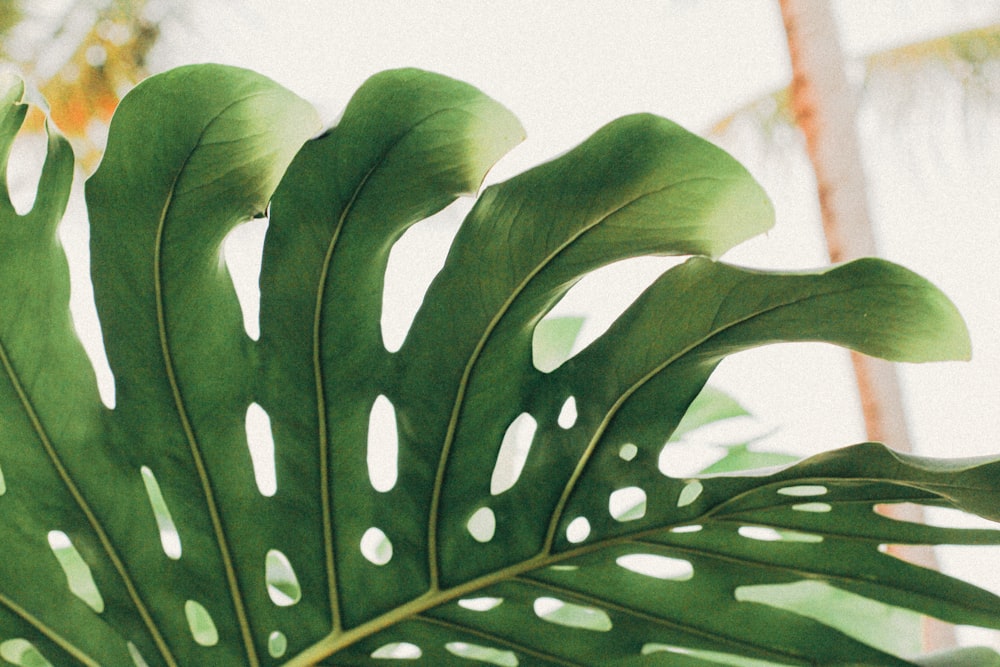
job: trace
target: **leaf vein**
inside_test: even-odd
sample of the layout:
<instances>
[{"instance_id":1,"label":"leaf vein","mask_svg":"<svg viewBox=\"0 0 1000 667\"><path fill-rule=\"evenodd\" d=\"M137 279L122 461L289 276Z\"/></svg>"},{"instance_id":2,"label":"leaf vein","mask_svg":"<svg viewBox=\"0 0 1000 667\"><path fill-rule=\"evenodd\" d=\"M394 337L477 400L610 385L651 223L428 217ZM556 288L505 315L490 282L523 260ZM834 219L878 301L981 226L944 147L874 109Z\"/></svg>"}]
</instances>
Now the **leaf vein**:
<instances>
[{"instance_id":1,"label":"leaf vein","mask_svg":"<svg viewBox=\"0 0 1000 667\"><path fill-rule=\"evenodd\" d=\"M58 453L22 384L4 345L0 342L0 362L42 446L61 480L86 518L126 589L130 599L138 612L165 662L171 667L176 667L176 663L169 648L161 634L136 587L131 575L115 549L106 531L73 479Z\"/></svg>"},{"instance_id":2,"label":"leaf vein","mask_svg":"<svg viewBox=\"0 0 1000 667\"><path fill-rule=\"evenodd\" d=\"M532 281L559 256L584 236L618 213L647 197L658 194L687 183L702 180L718 180L717 177L706 176L687 178L662 186L641 194L597 217L589 224L583 226L545 257L518 283L490 321L469 357L460 380L441 452L432 495L430 512L429 545L432 589L436 589L438 584L437 539L437 524L439 520L440 502L445 473L470 377L489 339L503 318ZM548 553L551 547L549 539L542 551Z\"/></svg>"}]
</instances>

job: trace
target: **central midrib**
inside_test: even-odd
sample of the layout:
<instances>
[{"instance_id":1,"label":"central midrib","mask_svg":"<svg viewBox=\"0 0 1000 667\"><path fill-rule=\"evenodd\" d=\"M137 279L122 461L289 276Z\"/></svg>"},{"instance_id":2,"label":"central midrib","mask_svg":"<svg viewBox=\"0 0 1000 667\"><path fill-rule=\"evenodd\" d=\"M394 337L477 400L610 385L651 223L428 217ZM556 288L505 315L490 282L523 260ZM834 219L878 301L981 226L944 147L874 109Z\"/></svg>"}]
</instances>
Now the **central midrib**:
<instances>
[{"instance_id":1,"label":"central midrib","mask_svg":"<svg viewBox=\"0 0 1000 667\"><path fill-rule=\"evenodd\" d=\"M201 451L201 447L187 413L186 405L175 372L166 323L166 309L163 288L163 269L162 262L163 236L178 184L193 155L202 144L202 140L211 125L229 109L246 100L241 99L231 103L218 112L205 126L194 145L176 172L168 190L158 221L154 246L154 291L158 334L165 370L177 413L198 475L215 536L245 650L250 667L257 667L259 662L238 580L210 478Z\"/></svg>"}]
</instances>

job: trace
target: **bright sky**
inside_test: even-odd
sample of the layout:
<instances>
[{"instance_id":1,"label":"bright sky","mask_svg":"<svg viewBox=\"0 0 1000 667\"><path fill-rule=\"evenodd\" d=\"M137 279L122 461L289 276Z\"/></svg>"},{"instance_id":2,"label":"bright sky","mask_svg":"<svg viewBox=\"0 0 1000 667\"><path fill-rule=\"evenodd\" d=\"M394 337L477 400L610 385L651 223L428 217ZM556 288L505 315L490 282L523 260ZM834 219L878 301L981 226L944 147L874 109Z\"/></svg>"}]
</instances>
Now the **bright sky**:
<instances>
[{"instance_id":1,"label":"bright sky","mask_svg":"<svg viewBox=\"0 0 1000 667\"><path fill-rule=\"evenodd\" d=\"M371 74L390 67L418 66L472 82L511 108L523 122L530 138L499 165L490 180L506 177L567 150L613 117L644 110L668 116L693 130L702 130L729 110L787 82L789 70L777 3L770 0L626 0L610 4L574 0L475 2L464 0L398 0L363 3L251 0L247 11L234 11L232 2L194 2L181 30L167 30L153 60L157 68L202 61L224 62L259 70L313 102L332 124L355 89ZM1000 453L995 433L1000 423L1000 303L996 268L1000 263L1000 124L995 121L992 134L971 127L971 152L955 142L962 128L941 122L934 110L896 134L868 117L862 125L882 254L932 279L956 301L972 331L975 361L903 368L903 381L918 452L945 457ZM775 346L726 361L715 382L736 395L757 417L752 433L775 432L765 440L767 446L806 454L863 440L846 354L828 347ZM748 146L729 146L762 180L779 208L776 230L725 257L728 261L758 267L801 268L825 264L810 175L798 158L765 156ZM842 0L836 5L846 48L853 54L1000 19L995 1L919 3L897 0ZM600 281L604 289L578 294L569 311L587 311L619 294L634 293L652 279L655 266L639 263ZM438 256L448 225L444 223L413 240L413 253ZM997 550L948 559L983 579L983 553L1000 563ZM592 312L589 336L608 313ZM944 159L933 157L939 140ZM1000 580L986 583L1000 591Z\"/></svg>"}]
</instances>

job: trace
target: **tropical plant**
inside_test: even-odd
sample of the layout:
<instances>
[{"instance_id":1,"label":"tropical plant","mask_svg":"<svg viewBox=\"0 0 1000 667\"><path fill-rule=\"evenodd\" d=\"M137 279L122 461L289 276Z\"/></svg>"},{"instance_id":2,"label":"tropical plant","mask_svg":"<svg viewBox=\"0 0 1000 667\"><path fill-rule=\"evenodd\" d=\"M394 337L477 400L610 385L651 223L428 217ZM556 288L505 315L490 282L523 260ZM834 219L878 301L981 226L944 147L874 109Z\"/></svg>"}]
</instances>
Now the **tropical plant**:
<instances>
[{"instance_id":1,"label":"tropical plant","mask_svg":"<svg viewBox=\"0 0 1000 667\"><path fill-rule=\"evenodd\" d=\"M481 191L398 351L386 350L380 329L384 273L393 243L412 225L479 187L489 167L522 138L520 125L508 111L469 85L415 69L379 73L358 90L336 126L322 133L310 105L262 76L223 66L189 66L144 81L123 100L112 122L106 155L87 185L94 292L116 390L114 408L105 407L69 317L67 267L54 235L69 195L74 158L53 127L33 209L22 217L0 199L0 480L0 657L19 665L376 665L404 659L431 665L509 665L914 664L856 639L801 603L823 587L965 624L1000 628L1000 597L885 554L881 545L896 543L998 544L1000 530L935 527L894 521L875 510L898 503L945 506L997 520L1000 460L937 461L902 455L870 442L754 473L675 478L660 451L718 363L728 354L774 341L823 340L893 360L924 361L967 357L969 342L961 317L938 289L902 267L869 258L815 273L771 273L730 266L713 258L772 224L772 208L760 188L731 156L664 119L642 114L616 120L564 156ZM666 272L595 342L566 360L532 347L547 313L581 276L612 261L643 254L693 256ZM260 339L250 338L219 248L241 221L269 215L261 267ZM21 82L8 81L0 117L4 162L26 112ZM247 422L269 423L274 449L248 447Z\"/></svg>"}]
</instances>

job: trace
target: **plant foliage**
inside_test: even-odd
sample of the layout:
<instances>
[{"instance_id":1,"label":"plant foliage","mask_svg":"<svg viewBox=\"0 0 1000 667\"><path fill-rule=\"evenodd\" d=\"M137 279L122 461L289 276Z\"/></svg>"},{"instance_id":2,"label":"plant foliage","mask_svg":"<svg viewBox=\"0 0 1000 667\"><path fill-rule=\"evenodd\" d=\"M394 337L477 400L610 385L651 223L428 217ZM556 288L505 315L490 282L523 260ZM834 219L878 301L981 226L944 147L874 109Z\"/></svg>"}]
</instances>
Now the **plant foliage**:
<instances>
[{"instance_id":1,"label":"plant foliage","mask_svg":"<svg viewBox=\"0 0 1000 667\"><path fill-rule=\"evenodd\" d=\"M54 235L69 196L74 158L53 128L33 210L20 216L0 192L0 657L20 665L377 665L382 664L639 665L784 664L911 664L783 604L813 583L959 623L1000 628L1000 598L882 553L885 543L998 544L1000 531L932 527L889 520L874 507L901 502L958 508L999 520L1000 461L927 461L866 443L767 471L678 480L659 471L660 451L716 366L727 354L776 341L823 340L894 360L927 361L968 356L966 328L950 302L924 279L885 261L864 260L813 273L765 273L719 263L714 257L772 224L772 208L761 189L732 157L662 118L639 114L612 122L569 153L480 193L398 352L387 352L380 329L384 275L391 247L407 228L479 188L487 169L521 138L523 130L507 110L466 84L418 70L385 71L363 84L336 126L317 136L318 122L307 103L259 75L222 66L191 66L148 79L125 98L112 123L106 156L87 186L94 294L116 390L114 408L104 406L68 313L68 270ZM533 364L533 337L541 319L584 274L616 260L646 254L693 256L663 274L598 340L567 360ZM228 232L271 207L263 254L259 341L249 337L219 249ZM247 444L247 415L266 415L273 435L274 489L264 485ZM0 108L3 165L26 112L21 82L9 81Z\"/></svg>"}]
</instances>

